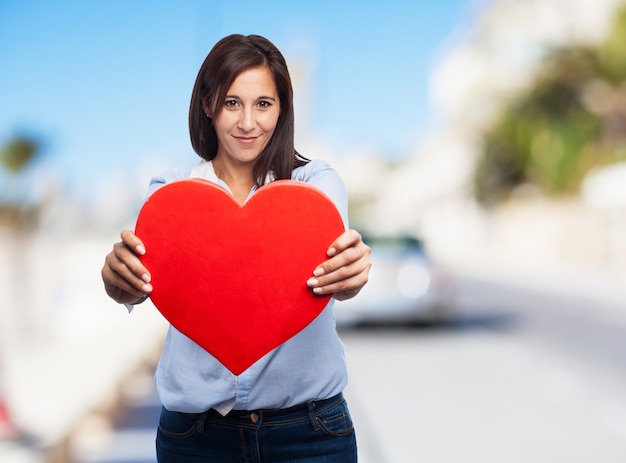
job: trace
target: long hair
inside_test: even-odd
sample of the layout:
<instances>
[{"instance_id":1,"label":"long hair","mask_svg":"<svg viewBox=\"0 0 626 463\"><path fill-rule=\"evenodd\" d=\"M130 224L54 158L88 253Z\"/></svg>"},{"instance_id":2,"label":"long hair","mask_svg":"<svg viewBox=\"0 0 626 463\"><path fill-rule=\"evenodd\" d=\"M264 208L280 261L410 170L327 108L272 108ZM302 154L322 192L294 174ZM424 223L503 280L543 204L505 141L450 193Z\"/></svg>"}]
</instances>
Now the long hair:
<instances>
[{"instance_id":1,"label":"long hair","mask_svg":"<svg viewBox=\"0 0 626 463\"><path fill-rule=\"evenodd\" d=\"M239 34L234 34L221 39L212 49L201 66L193 88L189 113L189 128L192 147L199 156L210 161L217 155L218 143L217 137L213 124L213 119L222 109L222 104L231 85L241 73L250 69L262 67L267 68L273 77L280 102L280 113L274 133L257 160L254 167L254 175L257 185L263 184L268 173L272 173L275 179L290 179L294 168L306 164L309 160L298 154L294 145L294 123L293 90L286 62L282 54L269 40L257 35L244 36ZM204 108L210 108L209 115L205 114Z\"/></svg>"}]
</instances>

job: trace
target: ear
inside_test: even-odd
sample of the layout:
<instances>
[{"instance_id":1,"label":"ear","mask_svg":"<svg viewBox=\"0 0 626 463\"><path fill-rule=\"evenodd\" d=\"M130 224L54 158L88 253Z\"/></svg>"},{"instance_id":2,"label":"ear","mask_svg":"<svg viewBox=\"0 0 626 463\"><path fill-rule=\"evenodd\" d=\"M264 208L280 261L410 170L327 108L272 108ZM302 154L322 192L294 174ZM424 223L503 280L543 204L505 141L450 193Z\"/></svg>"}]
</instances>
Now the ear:
<instances>
[{"instance_id":1,"label":"ear","mask_svg":"<svg viewBox=\"0 0 626 463\"><path fill-rule=\"evenodd\" d=\"M212 112L208 105L207 105L205 101L202 101L202 109L204 113L207 117L212 118Z\"/></svg>"}]
</instances>

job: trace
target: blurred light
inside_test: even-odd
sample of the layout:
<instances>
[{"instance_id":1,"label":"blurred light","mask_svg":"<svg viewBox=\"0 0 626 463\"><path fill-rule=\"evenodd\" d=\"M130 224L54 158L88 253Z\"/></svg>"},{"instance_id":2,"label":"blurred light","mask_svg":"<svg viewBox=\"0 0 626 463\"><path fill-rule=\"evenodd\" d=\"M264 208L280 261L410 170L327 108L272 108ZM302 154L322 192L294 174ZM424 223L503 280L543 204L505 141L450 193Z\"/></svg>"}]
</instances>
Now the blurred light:
<instances>
[{"instance_id":1,"label":"blurred light","mask_svg":"<svg viewBox=\"0 0 626 463\"><path fill-rule=\"evenodd\" d=\"M406 264L400 268L397 278L397 286L400 293L404 296L408 298L416 299L423 296L428 290L431 280L429 272L422 266L415 264Z\"/></svg>"},{"instance_id":2,"label":"blurred light","mask_svg":"<svg viewBox=\"0 0 626 463\"><path fill-rule=\"evenodd\" d=\"M619 163L605 167L599 167L591 171L584 180L581 187L581 192L583 200L588 204L594 207L603 208L623 208L626 204L626 193L623 186L626 181L626 163Z\"/></svg>"}]
</instances>

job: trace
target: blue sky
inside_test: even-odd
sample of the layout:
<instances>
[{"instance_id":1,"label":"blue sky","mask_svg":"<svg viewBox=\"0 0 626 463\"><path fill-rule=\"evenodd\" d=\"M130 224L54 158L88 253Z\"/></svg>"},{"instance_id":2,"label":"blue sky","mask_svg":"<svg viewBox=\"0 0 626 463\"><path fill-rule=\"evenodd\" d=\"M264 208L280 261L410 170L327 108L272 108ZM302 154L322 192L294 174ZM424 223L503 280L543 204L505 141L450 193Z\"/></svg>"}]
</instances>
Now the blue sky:
<instances>
[{"instance_id":1,"label":"blue sky","mask_svg":"<svg viewBox=\"0 0 626 463\"><path fill-rule=\"evenodd\" d=\"M290 65L309 70L305 95L296 94L296 132L308 129L339 147L370 146L396 159L410 152L431 122L428 95L429 72L443 46L457 29L467 23L473 0L442 0L431 2L389 0L385 2L344 1L208 1L196 0L158 1L35 1L5 0L0 3L0 144L16 134L29 133L45 139L45 161L70 191L80 194L99 173L133 167L141 160L160 157L185 167L196 160L188 141L187 112L193 81L204 58L217 39L232 33L261 34L273 41L284 52Z\"/></svg>"}]
</instances>

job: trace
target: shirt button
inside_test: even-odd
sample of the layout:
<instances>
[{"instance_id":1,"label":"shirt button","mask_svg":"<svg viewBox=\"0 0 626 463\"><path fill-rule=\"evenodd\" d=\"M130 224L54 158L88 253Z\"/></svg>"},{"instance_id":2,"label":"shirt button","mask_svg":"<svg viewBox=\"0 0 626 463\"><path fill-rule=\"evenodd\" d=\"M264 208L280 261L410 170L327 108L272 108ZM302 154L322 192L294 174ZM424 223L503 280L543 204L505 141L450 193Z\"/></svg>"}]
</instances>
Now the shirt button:
<instances>
[{"instance_id":1,"label":"shirt button","mask_svg":"<svg viewBox=\"0 0 626 463\"><path fill-rule=\"evenodd\" d=\"M252 422L253 423L257 423L259 419L259 417L257 413L251 413L250 418Z\"/></svg>"}]
</instances>

